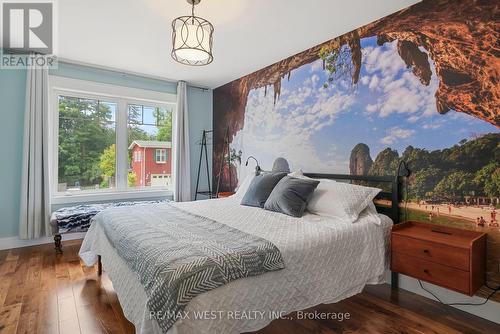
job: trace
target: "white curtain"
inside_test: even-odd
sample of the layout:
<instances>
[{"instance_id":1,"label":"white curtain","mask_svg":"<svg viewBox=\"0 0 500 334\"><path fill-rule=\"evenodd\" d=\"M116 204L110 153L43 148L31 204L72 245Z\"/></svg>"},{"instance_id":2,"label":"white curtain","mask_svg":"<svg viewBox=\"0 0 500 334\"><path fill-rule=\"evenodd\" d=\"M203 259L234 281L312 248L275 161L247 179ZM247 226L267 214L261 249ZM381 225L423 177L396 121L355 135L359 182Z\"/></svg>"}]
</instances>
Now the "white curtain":
<instances>
[{"instance_id":1,"label":"white curtain","mask_svg":"<svg viewBox=\"0 0 500 334\"><path fill-rule=\"evenodd\" d=\"M191 167L190 163L189 132L187 93L187 84L183 81L179 81L177 89L177 110L174 119L175 122L173 140L174 162L173 174L174 182L174 200L182 202L183 201L191 201L191 178L190 174Z\"/></svg>"},{"instance_id":2,"label":"white curtain","mask_svg":"<svg viewBox=\"0 0 500 334\"><path fill-rule=\"evenodd\" d=\"M19 233L20 239L32 239L51 235L49 222L50 208L49 180L48 134L48 70L40 68L27 69L26 97L24 123L23 159L20 210Z\"/></svg>"}]
</instances>

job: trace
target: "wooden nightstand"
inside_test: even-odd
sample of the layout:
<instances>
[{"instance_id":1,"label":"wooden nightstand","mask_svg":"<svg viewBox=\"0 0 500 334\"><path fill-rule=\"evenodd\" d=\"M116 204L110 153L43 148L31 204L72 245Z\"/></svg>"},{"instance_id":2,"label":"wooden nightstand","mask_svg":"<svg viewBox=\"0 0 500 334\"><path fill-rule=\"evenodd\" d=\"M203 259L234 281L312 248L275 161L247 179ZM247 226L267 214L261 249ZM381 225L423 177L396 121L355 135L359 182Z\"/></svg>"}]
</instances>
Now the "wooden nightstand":
<instances>
[{"instance_id":1,"label":"wooden nightstand","mask_svg":"<svg viewBox=\"0 0 500 334\"><path fill-rule=\"evenodd\" d=\"M218 194L218 198L225 198L231 196L235 194L235 192L219 192Z\"/></svg>"},{"instance_id":2,"label":"wooden nightstand","mask_svg":"<svg viewBox=\"0 0 500 334\"><path fill-rule=\"evenodd\" d=\"M391 236L391 270L409 276L471 296L485 283L486 251L486 234L478 232L453 228L432 224L410 221L393 226Z\"/></svg>"}]
</instances>

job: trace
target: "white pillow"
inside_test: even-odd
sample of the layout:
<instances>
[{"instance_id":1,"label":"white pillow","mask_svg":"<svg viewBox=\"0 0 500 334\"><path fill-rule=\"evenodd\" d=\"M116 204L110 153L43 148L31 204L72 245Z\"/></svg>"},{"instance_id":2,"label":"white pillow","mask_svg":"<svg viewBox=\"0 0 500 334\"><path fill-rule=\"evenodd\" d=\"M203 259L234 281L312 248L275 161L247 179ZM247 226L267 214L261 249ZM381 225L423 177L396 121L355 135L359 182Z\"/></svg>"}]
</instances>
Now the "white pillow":
<instances>
[{"instance_id":1,"label":"white pillow","mask_svg":"<svg viewBox=\"0 0 500 334\"><path fill-rule=\"evenodd\" d=\"M238 187L235 194L233 196L238 198L242 198L248 189L252 181L255 176L255 172L251 174L246 176L246 177L243 181Z\"/></svg>"},{"instance_id":2,"label":"white pillow","mask_svg":"<svg viewBox=\"0 0 500 334\"><path fill-rule=\"evenodd\" d=\"M325 181L328 182L335 182L335 180L327 179L315 179L308 177L304 175L302 169L299 169L295 171L288 174L288 176L303 179L307 179L320 181L320 183Z\"/></svg>"},{"instance_id":3,"label":"white pillow","mask_svg":"<svg viewBox=\"0 0 500 334\"><path fill-rule=\"evenodd\" d=\"M373 202L374 197L381 191L381 189L350 184L341 182L337 182L326 180L322 180L314 192L307 206L307 210L312 213L324 216L333 217L349 223L353 223L358 219L359 215L369 204Z\"/></svg>"},{"instance_id":4,"label":"white pillow","mask_svg":"<svg viewBox=\"0 0 500 334\"><path fill-rule=\"evenodd\" d=\"M364 223L368 221L376 225L381 225L382 222L380 217L373 202L370 202L366 208L360 213L357 221L356 222L360 221L362 219Z\"/></svg>"},{"instance_id":5,"label":"white pillow","mask_svg":"<svg viewBox=\"0 0 500 334\"><path fill-rule=\"evenodd\" d=\"M297 170L292 172L288 174L288 176L296 178L304 179L308 179L309 178L303 175L303 171L300 169Z\"/></svg>"}]
</instances>

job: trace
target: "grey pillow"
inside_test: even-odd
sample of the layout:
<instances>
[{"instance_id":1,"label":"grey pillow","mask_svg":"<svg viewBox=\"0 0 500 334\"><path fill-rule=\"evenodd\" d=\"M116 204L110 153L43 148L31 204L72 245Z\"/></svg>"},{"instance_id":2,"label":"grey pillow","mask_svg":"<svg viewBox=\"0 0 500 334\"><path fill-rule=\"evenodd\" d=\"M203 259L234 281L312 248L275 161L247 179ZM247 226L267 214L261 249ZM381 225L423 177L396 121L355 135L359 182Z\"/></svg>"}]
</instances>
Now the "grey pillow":
<instances>
[{"instance_id":1,"label":"grey pillow","mask_svg":"<svg viewBox=\"0 0 500 334\"><path fill-rule=\"evenodd\" d=\"M308 179L301 179L287 176L282 178L274 188L266 202L265 201L264 209L281 213L295 217L301 217L306 209L308 201L311 198L314 191L320 182L316 180Z\"/></svg>"},{"instance_id":2,"label":"grey pillow","mask_svg":"<svg viewBox=\"0 0 500 334\"><path fill-rule=\"evenodd\" d=\"M263 208L265 203L272 191L276 185L282 178L286 176L286 173L268 173L264 174L261 174L255 177L254 178L248 188L241 202L242 205L250 206L259 207Z\"/></svg>"}]
</instances>

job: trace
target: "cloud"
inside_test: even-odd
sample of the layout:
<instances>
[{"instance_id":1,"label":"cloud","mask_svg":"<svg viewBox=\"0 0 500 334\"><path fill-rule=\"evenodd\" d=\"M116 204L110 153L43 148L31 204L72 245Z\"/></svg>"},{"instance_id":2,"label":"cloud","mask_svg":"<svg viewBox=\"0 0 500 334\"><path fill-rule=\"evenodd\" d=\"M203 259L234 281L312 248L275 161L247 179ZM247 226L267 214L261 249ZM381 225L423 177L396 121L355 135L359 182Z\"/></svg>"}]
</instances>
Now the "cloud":
<instances>
[{"instance_id":1,"label":"cloud","mask_svg":"<svg viewBox=\"0 0 500 334\"><path fill-rule=\"evenodd\" d=\"M437 129L444 125L445 121L442 119L440 120L436 120L431 122L425 123L422 126L423 129L430 129L432 130Z\"/></svg>"},{"instance_id":2,"label":"cloud","mask_svg":"<svg viewBox=\"0 0 500 334\"><path fill-rule=\"evenodd\" d=\"M323 68L323 60L321 59L319 59L310 64L309 74L310 73L315 73L319 70L322 70Z\"/></svg>"},{"instance_id":3,"label":"cloud","mask_svg":"<svg viewBox=\"0 0 500 334\"><path fill-rule=\"evenodd\" d=\"M419 116L413 115L409 117L408 117L407 121L411 123L413 123L417 122L420 118Z\"/></svg>"},{"instance_id":4,"label":"cloud","mask_svg":"<svg viewBox=\"0 0 500 334\"><path fill-rule=\"evenodd\" d=\"M370 90L375 90L378 86L379 83L379 79L377 75L375 73L371 78L370 82L368 86Z\"/></svg>"},{"instance_id":5,"label":"cloud","mask_svg":"<svg viewBox=\"0 0 500 334\"><path fill-rule=\"evenodd\" d=\"M379 105L373 104L367 104L366 108L365 108L368 113L372 113L377 111L379 107L377 106Z\"/></svg>"},{"instance_id":6,"label":"cloud","mask_svg":"<svg viewBox=\"0 0 500 334\"><path fill-rule=\"evenodd\" d=\"M355 102L355 94L345 94L334 89L325 89L315 85L319 81L312 76L296 87L288 87L288 92L286 98L281 97L274 103L272 88L264 95L264 88L252 90L249 94L245 111L244 128L237 133L232 143L232 147L243 152L243 159L249 155L257 155L262 167L270 166L277 156L282 156L288 159L293 170L299 168L321 172L329 172L346 173L348 169L349 162L338 158L336 145L321 149L314 140L313 136L323 129L334 124L341 113L348 111ZM238 173L240 181L249 171L242 165Z\"/></svg>"},{"instance_id":7,"label":"cloud","mask_svg":"<svg viewBox=\"0 0 500 334\"><path fill-rule=\"evenodd\" d=\"M411 137L415 134L415 130L409 129L405 129L398 127L392 127L386 131L386 136L380 139L379 142L383 144L389 145L393 144L399 140L402 139L407 139Z\"/></svg>"},{"instance_id":8,"label":"cloud","mask_svg":"<svg viewBox=\"0 0 500 334\"><path fill-rule=\"evenodd\" d=\"M378 96L375 102L373 101L368 104L365 109L368 114L377 114L380 118L385 118L393 114L408 114L407 122L414 123L420 119L436 115L435 99L434 95L438 86L438 82L433 64L431 64L431 68L433 75L429 86L423 85L415 75L406 69L405 65L398 53L396 47L396 41L391 43L387 43L382 47L368 47L363 49L364 58L366 63L365 67L367 74L361 78L361 83L368 86L371 91L376 91Z\"/></svg>"}]
</instances>

